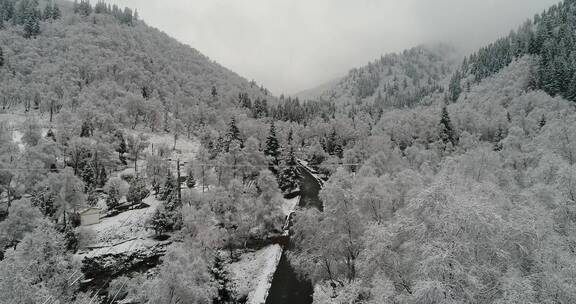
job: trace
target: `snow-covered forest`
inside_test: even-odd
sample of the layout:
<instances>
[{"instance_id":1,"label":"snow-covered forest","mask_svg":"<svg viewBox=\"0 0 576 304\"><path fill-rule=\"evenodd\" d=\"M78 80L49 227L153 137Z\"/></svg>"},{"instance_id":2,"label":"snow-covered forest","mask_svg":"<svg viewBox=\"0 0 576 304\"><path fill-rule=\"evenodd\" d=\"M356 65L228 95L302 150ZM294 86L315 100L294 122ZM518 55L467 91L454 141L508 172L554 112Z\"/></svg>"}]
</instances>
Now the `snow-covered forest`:
<instances>
[{"instance_id":1,"label":"snow-covered forest","mask_svg":"<svg viewBox=\"0 0 576 304\"><path fill-rule=\"evenodd\" d=\"M288 264L295 280L309 287L306 303L325 304L372 303L576 303L576 15L576 0L567 0L534 17L507 36L465 57L448 44L424 45L383 57L354 69L311 99L272 95L264 86L247 80L147 24L138 15L137 8L123 8L100 1L0 0L0 303L138 303L143 304L272 303L283 265Z\"/></svg>"}]
</instances>

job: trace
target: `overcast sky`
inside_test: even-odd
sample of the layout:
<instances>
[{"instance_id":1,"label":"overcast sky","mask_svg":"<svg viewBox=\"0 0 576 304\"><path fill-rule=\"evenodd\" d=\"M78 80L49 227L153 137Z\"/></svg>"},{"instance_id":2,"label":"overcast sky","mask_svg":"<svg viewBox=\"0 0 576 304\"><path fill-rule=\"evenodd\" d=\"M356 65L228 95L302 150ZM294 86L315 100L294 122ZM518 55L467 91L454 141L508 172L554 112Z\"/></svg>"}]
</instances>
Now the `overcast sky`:
<instances>
[{"instance_id":1,"label":"overcast sky","mask_svg":"<svg viewBox=\"0 0 576 304\"><path fill-rule=\"evenodd\" d=\"M560 0L110 0L121 5L138 9L140 15L147 23L164 31L182 42L190 45L214 60L247 78L256 80L276 94L285 93L294 93L311 88L345 74L351 68L363 65L385 53L400 51L422 43L441 41L453 43L465 49L475 48L506 34L528 18L554 4Z\"/></svg>"}]
</instances>

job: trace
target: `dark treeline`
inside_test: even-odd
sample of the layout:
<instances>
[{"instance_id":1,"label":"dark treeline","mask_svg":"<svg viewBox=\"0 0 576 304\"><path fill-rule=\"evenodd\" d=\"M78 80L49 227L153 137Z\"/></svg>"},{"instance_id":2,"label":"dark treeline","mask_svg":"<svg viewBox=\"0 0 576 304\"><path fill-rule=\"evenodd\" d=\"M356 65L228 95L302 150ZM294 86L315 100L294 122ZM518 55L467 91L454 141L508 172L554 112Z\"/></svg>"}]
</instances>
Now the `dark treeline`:
<instances>
[{"instance_id":1,"label":"dark treeline","mask_svg":"<svg viewBox=\"0 0 576 304\"><path fill-rule=\"evenodd\" d=\"M455 73L450 84L450 99L456 101L462 92L470 87L471 83L476 83L496 73L516 59L526 55L535 55L539 57L538 65L531 81L531 87L535 89L541 89L553 96L559 95L569 100L576 101L576 1L568 0L553 6L546 11L537 15L507 37L500 39L494 43L482 48L476 53L465 59L460 69Z\"/></svg>"}]
</instances>

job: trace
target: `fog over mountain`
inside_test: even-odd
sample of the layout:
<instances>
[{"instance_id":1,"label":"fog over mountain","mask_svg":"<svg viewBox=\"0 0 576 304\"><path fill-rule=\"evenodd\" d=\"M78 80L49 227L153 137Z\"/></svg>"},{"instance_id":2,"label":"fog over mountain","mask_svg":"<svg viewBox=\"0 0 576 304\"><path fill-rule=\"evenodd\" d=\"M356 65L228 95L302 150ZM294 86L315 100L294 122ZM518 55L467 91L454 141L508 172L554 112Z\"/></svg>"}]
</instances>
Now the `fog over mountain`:
<instances>
[{"instance_id":1,"label":"fog over mountain","mask_svg":"<svg viewBox=\"0 0 576 304\"><path fill-rule=\"evenodd\" d=\"M440 40L455 43L469 51L504 35L528 18L557 2L556 0L489 0L485 1L463 0L409 0L405 1L389 0L361 0L357 1L341 0L279 0L275 1L259 0L173 0L168 2L153 0L114 0L120 5L138 8L141 16L151 25L157 27L183 42L191 45L220 63L244 76L262 83L276 94L285 93L295 93L314 87L345 74L351 67L363 65L385 53L400 51L422 43Z\"/></svg>"}]
</instances>

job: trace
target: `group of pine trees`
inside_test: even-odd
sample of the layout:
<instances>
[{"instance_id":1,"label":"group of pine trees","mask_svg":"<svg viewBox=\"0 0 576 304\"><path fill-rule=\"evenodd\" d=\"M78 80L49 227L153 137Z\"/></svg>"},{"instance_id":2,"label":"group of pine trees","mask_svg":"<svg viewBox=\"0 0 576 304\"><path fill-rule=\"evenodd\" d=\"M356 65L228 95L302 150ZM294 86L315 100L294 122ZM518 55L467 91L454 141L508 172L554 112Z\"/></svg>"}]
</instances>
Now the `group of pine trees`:
<instances>
[{"instance_id":1,"label":"group of pine trees","mask_svg":"<svg viewBox=\"0 0 576 304\"><path fill-rule=\"evenodd\" d=\"M90 0L81 0L78 3L78 0L75 0L73 7L74 13L78 14L85 17L89 16L93 13L100 14L107 14L113 16L120 21L120 23L132 26L134 22L138 20L138 13L127 7L123 10L116 5L112 5L108 4L104 1L100 0L93 6L90 4Z\"/></svg>"},{"instance_id":2,"label":"group of pine trees","mask_svg":"<svg viewBox=\"0 0 576 304\"><path fill-rule=\"evenodd\" d=\"M62 16L58 5L51 2L47 3L45 8L44 13L40 10L40 6L38 0L21 0L17 1L11 0L2 0L0 3L0 29L4 28L7 24L18 26L22 26L24 31L23 36L26 38L33 38L40 34L40 21L44 21L58 19Z\"/></svg>"},{"instance_id":3,"label":"group of pine trees","mask_svg":"<svg viewBox=\"0 0 576 304\"><path fill-rule=\"evenodd\" d=\"M530 85L535 89L541 89L553 96L559 95L571 101L576 101L576 17L576 0L566 0L537 15L511 34L481 49L476 53L465 59L460 69L454 75L450 83L450 91L449 96L452 101L456 101L464 89L470 88L470 82L477 82L496 73L516 59L525 55L533 55L538 56L539 62Z\"/></svg>"},{"instance_id":4,"label":"group of pine trees","mask_svg":"<svg viewBox=\"0 0 576 304\"><path fill-rule=\"evenodd\" d=\"M416 47L398 54L389 54L363 67L354 69L336 85L329 89L320 96L321 100L334 101L339 104L345 104L349 107L370 105L370 112L377 113L391 108L414 107L421 104L424 98L435 93L444 93L442 81L453 72L454 63L452 58L456 52L452 47L440 44L436 46L422 47Z\"/></svg>"},{"instance_id":5,"label":"group of pine trees","mask_svg":"<svg viewBox=\"0 0 576 304\"><path fill-rule=\"evenodd\" d=\"M45 3L40 4L39 0L0 0L0 30L9 24L23 27L23 36L26 38L33 38L39 35L41 30L40 22L43 21L47 22L60 19L62 15L61 9L58 4L50 0ZM83 16L88 16L93 13L108 14L117 18L122 24L133 25L138 19L138 14L127 7L123 10L116 5L112 6L100 0L93 8L89 0L82 0L79 2L76 0L73 7L74 12Z\"/></svg>"}]
</instances>

